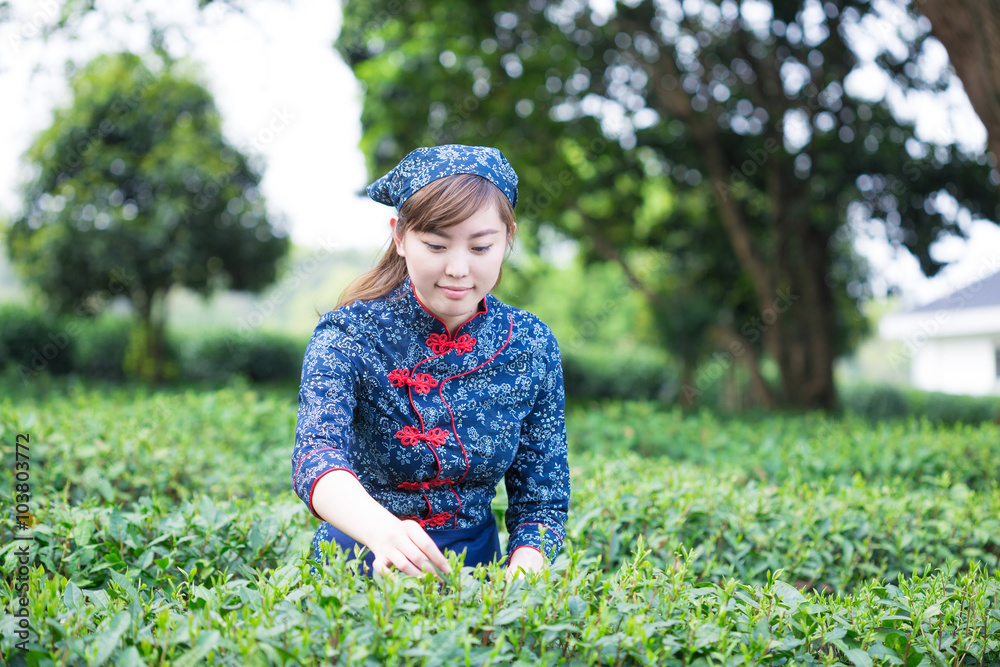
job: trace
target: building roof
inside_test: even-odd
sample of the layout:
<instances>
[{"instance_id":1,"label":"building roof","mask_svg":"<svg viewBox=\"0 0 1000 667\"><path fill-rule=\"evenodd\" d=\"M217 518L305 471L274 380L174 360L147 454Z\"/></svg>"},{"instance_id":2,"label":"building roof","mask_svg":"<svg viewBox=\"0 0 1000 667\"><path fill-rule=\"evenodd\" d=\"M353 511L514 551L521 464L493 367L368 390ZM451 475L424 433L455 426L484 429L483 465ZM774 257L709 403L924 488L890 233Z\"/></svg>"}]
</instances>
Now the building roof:
<instances>
[{"instance_id":1,"label":"building roof","mask_svg":"<svg viewBox=\"0 0 1000 667\"><path fill-rule=\"evenodd\" d=\"M987 307L1000 306L1000 271L977 282L966 286L946 296L921 306L914 308L908 312L914 313L945 310L963 310Z\"/></svg>"}]
</instances>

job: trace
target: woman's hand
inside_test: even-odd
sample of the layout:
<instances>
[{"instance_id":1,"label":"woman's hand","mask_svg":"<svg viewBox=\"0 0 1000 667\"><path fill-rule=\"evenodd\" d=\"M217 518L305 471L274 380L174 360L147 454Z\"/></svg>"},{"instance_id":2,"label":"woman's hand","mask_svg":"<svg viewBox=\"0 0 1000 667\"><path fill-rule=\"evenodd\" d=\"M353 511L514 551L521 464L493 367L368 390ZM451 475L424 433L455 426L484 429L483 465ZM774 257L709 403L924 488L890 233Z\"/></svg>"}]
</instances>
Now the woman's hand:
<instances>
[{"instance_id":1,"label":"woman's hand","mask_svg":"<svg viewBox=\"0 0 1000 667\"><path fill-rule=\"evenodd\" d=\"M353 474L344 470L335 470L318 479L312 494L312 505L318 515L335 527L370 549L375 557L373 564L376 573L383 574L393 569L418 577L423 571L434 571L434 567L447 574L451 571L447 560L430 537L418 523L410 520L401 520L392 514L371 497Z\"/></svg>"},{"instance_id":2,"label":"woman's hand","mask_svg":"<svg viewBox=\"0 0 1000 667\"><path fill-rule=\"evenodd\" d=\"M370 543L366 544L375 556L373 566L375 573L383 575L394 569L409 575L418 576L427 571L435 572L435 567L443 573L451 573L450 564L435 543L419 524L411 520L400 520L393 516L388 519L375 531Z\"/></svg>"},{"instance_id":3,"label":"woman's hand","mask_svg":"<svg viewBox=\"0 0 1000 667\"><path fill-rule=\"evenodd\" d=\"M508 580L512 579L517 576L523 576L523 572L537 572L543 569L546 565L544 557L540 551L530 547L519 547L513 553L510 558L507 569L506 574Z\"/></svg>"}]
</instances>

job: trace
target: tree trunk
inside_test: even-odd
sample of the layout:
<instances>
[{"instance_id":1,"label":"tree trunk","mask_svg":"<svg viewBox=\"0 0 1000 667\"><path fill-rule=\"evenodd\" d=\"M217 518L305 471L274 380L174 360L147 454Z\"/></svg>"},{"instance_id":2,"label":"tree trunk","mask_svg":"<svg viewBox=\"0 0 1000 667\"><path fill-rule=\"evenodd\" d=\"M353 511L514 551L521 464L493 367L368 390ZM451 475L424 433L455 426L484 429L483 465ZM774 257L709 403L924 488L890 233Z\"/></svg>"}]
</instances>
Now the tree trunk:
<instances>
[{"instance_id":1,"label":"tree trunk","mask_svg":"<svg viewBox=\"0 0 1000 667\"><path fill-rule=\"evenodd\" d=\"M161 384L165 378L164 332L165 328L165 293L161 290L154 290L151 295L139 286L133 292L131 296L132 303L139 315L140 322L139 341L133 352L136 356L132 360L130 366L137 379L155 384Z\"/></svg>"},{"instance_id":2,"label":"tree trunk","mask_svg":"<svg viewBox=\"0 0 1000 667\"><path fill-rule=\"evenodd\" d=\"M152 383L157 385L162 384L165 378L164 370L165 366L165 351L164 338L166 313L165 293L161 290L156 290L153 294L150 305L150 317L147 332L148 353L151 364L150 368L151 372L149 379Z\"/></svg>"},{"instance_id":3,"label":"tree trunk","mask_svg":"<svg viewBox=\"0 0 1000 667\"><path fill-rule=\"evenodd\" d=\"M924 13L930 21L932 34L946 47L949 59L964 87L973 108L985 126L988 133L989 149L1000 158L1000 51L997 47L1000 42L1000 5L993 1L973 0L928 0L916 4L916 8Z\"/></svg>"},{"instance_id":4,"label":"tree trunk","mask_svg":"<svg viewBox=\"0 0 1000 667\"><path fill-rule=\"evenodd\" d=\"M682 360L681 381L681 388L679 394L679 401L683 412L689 412L694 408L697 398L702 392L696 388L694 374L694 365L687 360Z\"/></svg>"},{"instance_id":5,"label":"tree trunk","mask_svg":"<svg viewBox=\"0 0 1000 667\"><path fill-rule=\"evenodd\" d=\"M755 348L747 342L753 336L742 337L730 327L713 327L710 333L713 342L722 349L730 351L746 368L749 374L748 402L751 407L763 407L770 410L777 407L777 401L762 374L760 368L760 359Z\"/></svg>"},{"instance_id":6,"label":"tree trunk","mask_svg":"<svg viewBox=\"0 0 1000 667\"><path fill-rule=\"evenodd\" d=\"M777 287L772 304L762 304L762 318L767 319L768 308L773 310L774 325L764 333L766 347L781 369L783 392L786 406L802 409L813 408L831 409L835 407L836 397L833 373L836 327L833 315L836 309L832 292L826 281L826 270L830 262L828 254L829 236L807 226L796 226L793 221L784 221L788 232L785 236L785 246L776 259L775 269L780 277L774 283L787 287Z\"/></svg>"},{"instance_id":7,"label":"tree trunk","mask_svg":"<svg viewBox=\"0 0 1000 667\"><path fill-rule=\"evenodd\" d=\"M708 160L717 204L730 210L729 222L724 228L732 243L738 262L753 281L761 314L740 325L740 332L753 344L762 337L765 350L779 365L783 389L782 404L799 409L833 409L836 399L833 372L835 327L833 317L835 307L830 289L826 283L825 271L829 264L828 251L829 237L807 226L796 227L787 221L777 221L779 229L786 222L789 230L780 237L784 250L766 258L766 263L755 256L750 241L751 233L743 216L724 194L728 179L721 161ZM703 140L707 154L720 150L713 135L706 135ZM785 208L780 201L774 203L779 218Z\"/></svg>"}]
</instances>

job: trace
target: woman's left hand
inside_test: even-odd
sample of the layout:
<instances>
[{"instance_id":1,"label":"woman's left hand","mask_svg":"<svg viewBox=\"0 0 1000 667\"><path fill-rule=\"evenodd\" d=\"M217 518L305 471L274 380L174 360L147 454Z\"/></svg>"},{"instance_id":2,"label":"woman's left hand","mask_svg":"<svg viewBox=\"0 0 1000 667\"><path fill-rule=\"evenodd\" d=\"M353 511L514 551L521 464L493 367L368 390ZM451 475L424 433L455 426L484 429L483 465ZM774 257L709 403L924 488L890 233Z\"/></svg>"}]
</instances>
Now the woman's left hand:
<instances>
[{"instance_id":1,"label":"woman's left hand","mask_svg":"<svg viewBox=\"0 0 1000 667\"><path fill-rule=\"evenodd\" d=\"M528 547L523 547L515 550L510 559L507 569L506 574L508 580L512 579L517 576L522 576L523 572L536 572L542 570L545 566L545 558L538 550Z\"/></svg>"}]
</instances>

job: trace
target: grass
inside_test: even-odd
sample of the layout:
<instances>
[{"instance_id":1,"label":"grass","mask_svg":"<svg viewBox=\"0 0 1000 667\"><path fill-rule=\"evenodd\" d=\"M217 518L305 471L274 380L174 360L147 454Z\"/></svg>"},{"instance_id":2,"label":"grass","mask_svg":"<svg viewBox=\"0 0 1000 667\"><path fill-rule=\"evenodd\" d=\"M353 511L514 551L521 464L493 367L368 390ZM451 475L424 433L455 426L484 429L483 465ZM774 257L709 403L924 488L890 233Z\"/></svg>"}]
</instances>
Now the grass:
<instances>
[{"instance_id":1,"label":"grass","mask_svg":"<svg viewBox=\"0 0 1000 667\"><path fill-rule=\"evenodd\" d=\"M258 389L239 383L219 389L179 388L157 393L139 387L55 381L46 386L0 388L0 434L10 472L0 480L0 496L13 499L14 437L30 432L31 532L13 532L15 512L7 503L0 538L4 577L0 592L6 612L0 624L0 660L5 664L234 664L601 664L1000 665L1000 462L1000 427L936 426L915 420L878 423L813 415L727 420L705 413L686 417L648 403L616 402L576 406L568 412L573 489L567 542L560 558L542 576L507 582L500 567L458 568L443 581L397 577L367 580L339 553L314 576L307 560L315 521L290 489L290 457L296 409L294 387ZM28 581L18 581L17 537L31 537ZM31 634L21 651L16 633L23 592ZM494 509L505 508L502 488Z\"/></svg>"}]
</instances>

